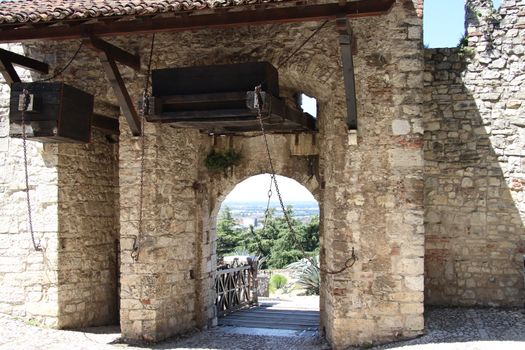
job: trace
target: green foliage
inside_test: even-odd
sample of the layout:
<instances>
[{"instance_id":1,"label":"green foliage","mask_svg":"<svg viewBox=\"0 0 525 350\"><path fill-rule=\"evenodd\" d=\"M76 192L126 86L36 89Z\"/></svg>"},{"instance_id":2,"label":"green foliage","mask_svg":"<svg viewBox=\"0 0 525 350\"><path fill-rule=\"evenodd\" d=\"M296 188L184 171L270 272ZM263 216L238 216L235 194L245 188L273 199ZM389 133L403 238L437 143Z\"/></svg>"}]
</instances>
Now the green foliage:
<instances>
[{"instance_id":1,"label":"green foliage","mask_svg":"<svg viewBox=\"0 0 525 350\"><path fill-rule=\"evenodd\" d=\"M308 253L314 254L319 248L319 221L317 216L312 218L311 222L306 225L294 218L293 210L290 206L287 211L293 227L294 233L290 232L284 216L276 217L274 208L269 213L265 228L258 229L250 228L245 237L244 241L248 250L254 252L258 255L265 256L266 260L263 267L268 268L282 268L291 263L300 260L303 256L301 247ZM297 240L301 246L296 245Z\"/></svg>"},{"instance_id":2,"label":"green foliage","mask_svg":"<svg viewBox=\"0 0 525 350\"><path fill-rule=\"evenodd\" d=\"M217 256L221 258L238 250L243 248L239 246L241 239L241 230L235 227L236 225L231 212L230 208L226 206L220 214L217 224Z\"/></svg>"},{"instance_id":3,"label":"green foliage","mask_svg":"<svg viewBox=\"0 0 525 350\"><path fill-rule=\"evenodd\" d=\"M266 227L257 229L252 226L246 229L232 229L235 224L229 208L225 208L220 217L217 224L218 240L217 253L220 257L238 250L246 251L253 255L265 258L260 260L261 268L273 268L278 269L286 266L303 258L302 248L295 243L299 241L302 247L309 256L313 256L318 254L319 246L319 220L318 216L313 216L309 223L305 224L295 218L292 207L288 207L287 212L290 218L295 234L295 238L288 228L286 221L283 216L275 216L275 209L270 210L266 223Z\"/></svg>"},{"instance_id":4,"label":"green foliage","mask_svg":"<svg viewBox=\"0 0 525 350\"><path fill-rule=\"evenodd\" d=\"M37 320L33 318L31 318L24 321L27 325L28 325L36 327L43 327L42 323Z\"/></svg>"},{"instance_id":5,"label":"green foliage","mask_svg":"<svg viewBox=\"0 0 525 350\"><path fill-rule=\"evenodd\" d=\"M284 288L288 282L286 277L282 275L278 274L274 274L270 279L269 283L270 287L270 291L276 291L276 290Z\"/></svg>"},{"instance_id":6,"label":"green foliage","mask_svg":"<svg viewBox=\"0 0 525 350\"><path fill-rule=\"evenodd\" d=\"M242 155L234 150L229 150L225 152L219 152L212 150L208 155L205 160L205 164L207 168L211 171L223 171L226 175L226 171L234 166L239 164L241 159L242 159Z\"/></svg>"},{"instance_id":7,"label":"green foliage","mask_svg":"<svg viewBox=\"0 0 525 350\"><path fill-rule=\"evenodd\" d=\"M457 46L457 48L461 48L460 49L468 46L468 37L464 34L461 38Z\"/></svg>"},{"instance_id":8,"label":"green foliage","mask_svg":"<svg viewBox=\"0 0 525 350\"><path fill-rule=\"evenodd\" d=\"M475 53L474 49L468 46L468 37L465 35L463 35L459 42L457 47L458 49L458 54L459 58L463 60L467 58L471 58L473 57Z\"/></svg>"},{"instance_id":9,"label":"green foliage","mask_svg":"<svg viewBox=\"0 0 525 350\"><path fill-rule=\"evenodd\" d=\"M309 259L303 259L300 261L289 265L288 268L294 269L298 271L298 278L297 285L305 289L307 295L319 295L320 291L320 275L319 260L319 256L316 256Z\"/></svg>"}]
</instances>

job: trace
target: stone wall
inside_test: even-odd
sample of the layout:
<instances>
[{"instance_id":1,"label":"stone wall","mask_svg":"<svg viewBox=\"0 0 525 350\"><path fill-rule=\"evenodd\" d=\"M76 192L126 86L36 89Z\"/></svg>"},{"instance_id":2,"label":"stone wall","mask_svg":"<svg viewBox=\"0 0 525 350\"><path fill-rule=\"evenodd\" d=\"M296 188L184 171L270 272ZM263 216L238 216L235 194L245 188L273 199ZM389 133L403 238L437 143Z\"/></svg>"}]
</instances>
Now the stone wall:
<instances>
[{"instance_id":1,"label":"stone wall","mask_svg":"<svg viewBox=\"0 0 525 350\"><path fill-rule=\"evenodd\" d=\"M119 277L117 256L118 252L118 167L117 158L118 144L109 143L101 131L93 130L92 141L89 145L58 144L58 201L59 205L58 278L58 295L60 310L59 327L64 328L118 324L118 299L117 282Z\"/></svg>"},{"instance_id":2,"label":"stone wall","mask_svg":"<svg viewBox=\"0 0 525 350\"><path fill-rule=\"evenodd\" d=\"M420 334L423 330L423 167L421 114L423 71L421 27L421 1L398 1L390 13L382 17L353 20L352 25L357 41L355 60L359 121L357 144L351 144L346 125L346 110L337 31L333 22L328 23L302 50L279 69L281 88L285 97L299 91L317 98L319 106L318 156L292 156L290 136L274 135L269 137L277 173L297 180L319 198L321 213L321 263L324 268L337 269L343 265L354 248L359 260L352 268L338 275L322 275L321 326L334 348L341 349L349 345L382 342ZM72 260L58 273L64 284L56 293L64 298L64 325L71 326L97 321L90 311L113 289L110 246L111 233L119 223L121 254L120 320L123 337L135 339L159 340L195 327L206 327L215 324L213 274L215 267L215 218L221 201L237 183L252 175L269 172L262 139L258 134L223 138L214 145L213 138L193 130L172 129L169 125L146 124L144 229L139 240L141 248L138 262L133 262L130 255L138 228L140 140L131 136L125 121L122 117L118 151L119 205L112 208L119 216L118 221L100 207L111 211L111 201L117 198L110 186L117 170L110 170L115 149L105 143L99 134L94 145L56 149L58 215L59 244L58 261ZM318 27L320 23L296 23L218 30L205 30L157 35L153 68L265 60L278 67L300 43ZM94 53L84 49L62 79L95 94L98 101L116 102ZM140 98L151 36L134 36L108 40L143 57L143 71L135 72L128 68L121 69L134 101ZM243 163L227 176L209 173L203 164L206 156L213 147L222 149L233 148L243 153ZM48 43L34 48L32 55L61 65L76 49L77 43ZM93 283L100 292L95 296L85 289ZM96 230L98 247L92 243L90 229ZM79 286L83 296L71 294L74 284ZM73 190L77 182L86 186L78 193ZM98 276L90 265L106 271ZM106 252L107 261L94 252ZM79 282L65 282L80 275ZM93 217L102 221L93 226ZM94 171L100 179L89 177Z\"/></svg>"},{"instance_id":3,"label":"stone wall","mask_svg":"<svg viewBox=\"0 0 525 350\"><path fill-rule=\"evenodd\" d=\"M323 276L321 303L323 329L335 348L370 342L378 342L419 334L423 328L423 184L421 94L423 59L421 52L421 22L412 3L408 1L397 5L388 16L352 21L358 41L358 50L355 60L357 76L360 126L357 145L350 146L347 131L339 47L335 27L330 24L280 70L280 83L284 96L299 91L317 98L319 105L319 156L309 157L292 156L289 137L273 135L269 138L278 173L295 179L312 191L321 203L322 265L332 269L342 266L354 247L360 260L353 268L337 276ZM133 264L130 255L137 230L140 157L139 139L132 137L123 126L120 141L120 212L122 259L121 323L123 335L128 338L158 340L194 327L204 327L215 324L213 274L215 267L215 217L221 201L236 184L248 177L269 171L261 136L254 134L221 139L214 145L213 138L190 130L176 130L167 125L146 124L146 167L144 207L144 224L139 261ZM306 37L317 27L317 22L157 35L153 68L268 60L276 66ZM234 148L243 154L243 163L227 176L209 173L203 164L206 156L213 147L217 149ZM132 39L120 38L114 42L129 50L144 53L148 51L149 37ZM127 71L126 78L135 100L140 96L142 74ZM109 91L101 84L98 91ZM385 45L385 36L390 38L389 45ZM213 35L214 45L208 45Z\"/></svg>"},{"instance_id":4,"label":"stone wall","mask_svg":"<svg viewBox=\"0 0 525 350\"><path fill-rule=\"evenodd\" d=\"M468 1L467 22L468 44L458 49L440 49L426 50L425 89L426 94L425 113L425 220L426 242L425 269L425 295L427 304L448 305L479 305L522 306L524 298L524 275L523 258L525 251L525 94L524 90L525 68L524 44L525 30L525 2L504 0L499 11L493 10L490 1Z\"/></svg>"}]
</instances>

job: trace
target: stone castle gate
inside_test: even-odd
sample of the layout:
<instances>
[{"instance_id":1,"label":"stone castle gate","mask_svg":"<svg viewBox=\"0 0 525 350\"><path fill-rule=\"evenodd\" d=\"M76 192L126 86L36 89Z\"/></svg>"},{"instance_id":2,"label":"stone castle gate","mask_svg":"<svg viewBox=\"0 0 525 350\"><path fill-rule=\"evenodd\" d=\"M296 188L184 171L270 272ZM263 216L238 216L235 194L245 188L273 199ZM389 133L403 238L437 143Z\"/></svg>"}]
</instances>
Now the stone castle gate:
<instances>
[{"instance_id":1,"label":"stone castle gate","mask_svg":"<svg viewBox=\"0 0 525 350\"><path fill-rule=\"evenodd\" d=\"M522 301L523 191L510 191L507 186L523 180L523 154L516 150L507 155L508 147L498 132L482 137L483 125L518 135L511 147L523 147L521 115L499 126L497 113L488 118L485 109L494 97L458 94L459 88L475 77L476 69L464 76L457 62L443 64L445 55L425 59L422 46L422 1L399 0L384 16L351 19L355 39L354 60L358 117L358 134L348 132L345 92L338 33L332 19L278 72L282 95L289 99L298 92L316 97L319 107L315 146L302 153L296 151L296 136L301 147L311 141L311 134L268 136L278 173L296 179L318 197L321 210L321 265L333 269L344 263L353 246L359 259L353 268L338 275L322 275L321 326L333 348L412 337L423 332L424 290L428 302L442 304L519 305ZM35 319L53 327L70 328L119 322L124 338L158 340L195 328L212 326L215 315L211 293L215 265L215 218L222 198L239 182L248 177L269 171L262 138L257 133L217 138L193 130L173 128L166 124L145 124L144 233L138 263L131 260L134 238L138 233L138 207L140 156L140 140L132 135L125 118L121 115L118 139L102 130L94 130L90 145L30 143L30 177L37 237L45 249L41 252L32 251L26 224L20 140L7 137L7 106L2 98L0 152L3 171L1 179L0 274L2 281L0 312ZM319 23L306 22L173 32L157 34L152 68L261 61L278 65L319 27ZM95 95L97 111L118 117L117 100L101 69L97 54L84 48L60 79ZM79 46L78 40L64 41L27 41L6 47L62 68ZM211 174L203 164L208 151L233 148L244 156L229 176ZM148 58L150 34L107 38L114 45ZM133 100L139 100L145 76L146 61L140 71L121 66L122 75ZM457 192L468 197L491 192L484 205L485 216L449 195ZM493 110L522 111L519 87L505 90L516 104L496 105ZM523 17L523 4L508 5L509 28ZM496 58L487 58L472 39L474 65L489 59L495 65ZM489 158L477 150L487 150L487 142L498 143L502 153ZM490 250L488 255L479 256L467 248L473 243ZM495 207L510 216L505 225L495 221ZM448 221L450 210L465 213L460 222ZM496 162L515 169L510 173L496 173ZM523 61L523 52L508 53L516 63ZM509 29L501 30L500 37L520 37ZM480 19L478 31L471 30L472 37L487 30ZM488 173L485 180L475 178L481 168ZM489 286L497 296L479 294ZM455 289L446 288L450 280L456 281ZM23 80L39 78L26 72ZM2 84L2 93L7 95L10 89ZM478 159L490 159L491 168ZM492 264L490 252L496 252L497 258ZM481 1L470 1L477 6L487 6ZM496 270L503 261L505 272ZM499 244L503 236L511 243Z\"/></svg>"}]
</instances>

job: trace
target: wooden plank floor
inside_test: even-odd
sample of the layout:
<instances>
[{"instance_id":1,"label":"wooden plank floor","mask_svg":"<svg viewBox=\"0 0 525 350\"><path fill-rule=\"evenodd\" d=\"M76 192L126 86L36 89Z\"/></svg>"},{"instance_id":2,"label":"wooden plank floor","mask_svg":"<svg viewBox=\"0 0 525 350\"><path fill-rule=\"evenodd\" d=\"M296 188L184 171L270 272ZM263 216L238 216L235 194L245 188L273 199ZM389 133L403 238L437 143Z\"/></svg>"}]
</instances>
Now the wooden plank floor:
<instances>
[{"instance_id":1,"label":"wooden plank floor","mask_svg":"<svg viewBox=\"0 0 525 350\"><path fill-rule=\"evenodd\" d=\"M219 318L219 326L228 326L254 328L260 328L279 329L303 331L315 331L319 330L319 311L314 310L273 308L272 305L264 304L260 306L238 311L223 317Z\"/></svg>"}]
</instances>

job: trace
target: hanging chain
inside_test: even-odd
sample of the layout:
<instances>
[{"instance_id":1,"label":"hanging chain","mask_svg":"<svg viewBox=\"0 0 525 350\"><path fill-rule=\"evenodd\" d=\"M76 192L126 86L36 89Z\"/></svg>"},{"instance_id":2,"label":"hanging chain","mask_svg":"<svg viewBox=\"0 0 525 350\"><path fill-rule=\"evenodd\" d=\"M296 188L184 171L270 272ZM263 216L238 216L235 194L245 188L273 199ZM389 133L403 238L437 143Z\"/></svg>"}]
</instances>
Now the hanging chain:
<instances>
[{"instance_id":1,"label":"hanging chain","mask_svg":"<svg viewBox=\"0 0 525 350\"><path fill-rule=\"evenodd\" d=\"M140 156L140 174L139 197L139 210L138 233L134 238L131 256L134 261L137 262L139 257L141 239L143 232L143 210L144 188L145 151L145 117L148 113L149 109L149 83L155 38L155 34L153 34L151 39L150 54L145 81L141 107L139 110L139 116L141 121L140 140L141 155Z\"/></svg>"},{"instance_id":2,"label":"hanging chain","mask_svg":"<svg viewBox=\"0 0 525 350\"><path fill-rule=\"evenodd\" d=\"M303 246L299 240L293 226L290 218L286 209L281 195L276 177L276 174L264 125L263 114L263 103L264 103L261 92L261 85L255 86L254 95L255 106L256 106L258 113L258 118L260 125L271 172L270 175L271 179L270 188L268 192L268 200L263 229L265 229L269 214L270 201L272 194L271 184L273 183L286 224L296 247L300 249L304 259L308 260L312 266L327 274L338 274L343 272L354 265L357 260L357 256L355 254L354 248L352 247L351 255L345 262L342 268L335 270L331 270L323 269L315 263L311 257L306 252Z\"/></svg>"},{"instance_id":3,"label":"hanging chain","mask_svg":"<svg viewBox=\"0 0 525 350\"><path fill-rule=\"evenodd\" d=\"M25 186L27 210L28 220L28 224L33 247L35 251L43 251L40 242L36 242L33 225L31 199L29 189L29 175L28 171L27 148L26 121L26 113L30 103L31 103L31 95L27 89L23 89L23 102L21 114L22 120L22 138L23 154L24 166ZM65 64L63 68L56 72L53 76L32 82L34 83L39 83L51 80L61 75L71 64L75 60L83 45L82 41L69 61Z\"/></svg>"},{"instance_id":4,"label":"hanging chain","mask_svg":"<svg viewBox=\"0 0 525 350\"><path fill-rule=\"evenodd\" d=\"M299 46L297 46L295 50L288 56L277 66L277 70L278 70L282 67L293 57L314 37L318 34L320 30L324 28L325 26L329 21L330 20L326 20L318 26Z\"/></svg>"},{"instance_id":5,"label":"hanging chain","mask_svg":"<svg viewBox=\"0 0 525 350\"><path fill-rule=\"evenodd\" d=\"M54 79L62 75L73 62L76 58L81 50L83 46L83 42L81 41L77 49L73 55L65 65L59 70L51 76L50 77L35 81L32 83L37 83L46 82Z\"/></svg>"},{"instance_id":6,"label":"hanging chain","mask_svg":"<svg viewBox=\"0 0 525 350\"><path fill-rule=\"evenodd\" d=\"M22 139L23 151L24 165L25 185L26 199L29 229L34 250L37 251L41 251L42 249L40 242L37 243L35 239L33 226L32 215L31 202L29 190L29 176L28 171L27 148L25 115L31 100L31 97L28 90L24 89L23 91L24 101L23 99L22 120Z\"/></svg>"}]
</instances>

